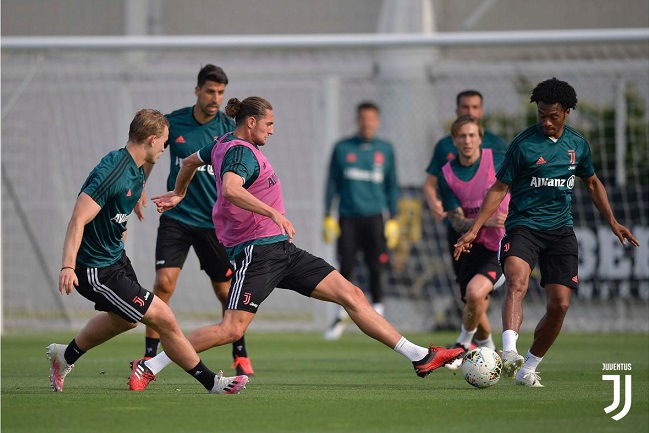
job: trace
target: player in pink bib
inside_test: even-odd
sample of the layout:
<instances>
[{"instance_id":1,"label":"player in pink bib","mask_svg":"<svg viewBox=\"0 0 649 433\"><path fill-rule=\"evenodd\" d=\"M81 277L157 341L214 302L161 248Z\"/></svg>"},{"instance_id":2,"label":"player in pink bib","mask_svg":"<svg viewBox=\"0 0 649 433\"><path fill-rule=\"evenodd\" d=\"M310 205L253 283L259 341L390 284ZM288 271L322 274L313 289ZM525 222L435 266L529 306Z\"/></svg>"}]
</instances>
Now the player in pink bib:
<instances>
[{"instance_id":1,"label":"player in pink bib","mask_svg":"<svg viewBox=\"0 0 649 433\"><path fill-rule=\"evenodd\" d=\"M410 360L418 376L424 377L434 370L458 358L464 351L459 348L447 349L435 346L424 347L416 345L406 339L372 308L361 290L346 279L332 266L324 260L296 247L292 241L295 234L293 224L286 217L279 178L261 149L275 129L272 105L261 97L250 97L241 101L231 98L224 112L236 120L236 129L183 161L183 165L177 177L175 190L153 199L160 213L170 209L182 200L188 184L198 167L208 164L213 166L217 184L217 200L212 213L218 237L223 243L236 268L223 321L197 330L187 337L198 352L229 343L243 335L262 303L276 287L291 290L303 295L341 305L362 331ZM151 373L156 374L170 362L164 352L145 362Z\"/></svg>"},{"instance_id":2,"label":"player in pink bib","mask_svg":"<svg viewBox=\"0 0 649 433\"><path fill-rule=\"evenodd\" d=\"M491 149L481 149L483 131L479 119L473 116L465 115L459 117L451 126L451 134L458 153L457 157L443 166L440 181L440 191L444 208L453 227L459 233L463 233L471 226L487 192L496 179L495 158ZM454 346L469 350L474 339L477 345L496 349L491 332L491 327L487 314L491 292L504 282L502 269L498 261L498 252L500 241L504 234L504 223L508 208L509 198L508 196L477 235L470 253L460 257L458 280L460 287L462 300L465 304L463 314L461 331ZM451 363L446 368L455 369L459 367L459 363Z\"/></svg>"}]
</instances>

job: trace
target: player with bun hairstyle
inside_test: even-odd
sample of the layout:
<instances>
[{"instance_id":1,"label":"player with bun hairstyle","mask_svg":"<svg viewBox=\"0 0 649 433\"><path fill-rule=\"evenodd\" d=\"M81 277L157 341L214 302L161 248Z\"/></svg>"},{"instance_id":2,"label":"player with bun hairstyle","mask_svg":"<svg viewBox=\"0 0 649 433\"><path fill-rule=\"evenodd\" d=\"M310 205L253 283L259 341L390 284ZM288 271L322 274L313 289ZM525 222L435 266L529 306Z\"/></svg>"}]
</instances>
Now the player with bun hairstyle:
<instances>
[{"instance_id":1,"label":"player with bun hairstyle","mask_svg":"<svg viewBox=\"0 0 649 433\"><path fill-rule=\"evenodd\" d=\"M272 105L262 97L250 97L240 101L235 98L229 100L225 112L236 119L235 131L219 138L213 145L204 148L184 160L174 190L153 199L159 211L164 212L176 206L184 197L189 181L200 166L211 164L216 175L218 196L213 211L214 224L231 259L236 265L227 307L222 322L195 330L188 338L198 352L229 343L243 335L263 302L276 287L294 291L304 296L336 303L344 307L352 319L364 333L388 346L411 361L417 375L422 377L462 355L463 349L448 349L432 346L428 348L415 345L402 336L369 304L361 290L346 279L326 261L299 248L293 242L295 230L290 220L286 218L280 179L261 150L274 131L274 117ZM154 375L171 362L164 352L145 363L149 372Z\"/></svg>"},{"instance_id":2,"label":"player with bun hairstyle","mask_svg":"<svg viewBox=\"0 0 649 433\"><path fill-rule=\"evenodd\" d=\"M156 240L155 261L156 272L153 293L168 304L176 289L178 279L189 252L192 247L202 268L208 276L213 290L224 311L233 271L224 248L217 237L211 215L212 203L216 198L214 173L210 170L202 170L195 175L190 184L186 199L171 211L160 216ZM227 73L220 67L208 63L199 70L194 91L197 100L194 105L178 109L165 116L169 122L169 138L164 147L170 152L170 167L167 179L167 188L172 190L183 160L203 147L212 144L214 139L234 129L234 122L220 110L228 80ZM232 344L233 367L238 374L252 376L254 372L247 351L245 337ZM147 326L145 336L145 346L143 358L132 361L132 368L142 361L156 355L160 341L157 331ZM142 198L134 210L140 220L144 219L143 208L146 204L146 196L143 192ZM145 164L145 175L148 177L153 168L152 164Z\"/></svg>"}]
</instances>

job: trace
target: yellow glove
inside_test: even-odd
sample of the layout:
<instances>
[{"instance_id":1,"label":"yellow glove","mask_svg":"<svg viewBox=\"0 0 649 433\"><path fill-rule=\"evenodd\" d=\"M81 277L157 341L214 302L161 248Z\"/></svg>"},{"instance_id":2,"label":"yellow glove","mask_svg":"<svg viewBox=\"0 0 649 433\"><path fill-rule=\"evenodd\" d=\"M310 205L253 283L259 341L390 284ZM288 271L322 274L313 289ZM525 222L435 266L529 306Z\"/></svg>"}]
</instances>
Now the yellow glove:
<instances>
[{"instance_id":1,"label":"yellow glove","mask_svg":"<svg viewBox=\"0 0 649 433\"><path fill-rule=\"evenodd\" d=\"M384 234L386 239L387 247L391 250L395 248L398 244L400 236L400 231L399 224L396 219L389 219L385 224L384 230Z\"/></svg>"},{"instance_id":2,"label":"yellow glove","mask_svg":"<svg viewBox=\"0 0 649 433\"><path fill-rule=\"evenodd\" d=\"M331 216L327 216L324 220L323 225L323 238L326 243L331 243L335 241L339 237L341 233L340 227L337 220Z\"/></svg>"}]
</instances>

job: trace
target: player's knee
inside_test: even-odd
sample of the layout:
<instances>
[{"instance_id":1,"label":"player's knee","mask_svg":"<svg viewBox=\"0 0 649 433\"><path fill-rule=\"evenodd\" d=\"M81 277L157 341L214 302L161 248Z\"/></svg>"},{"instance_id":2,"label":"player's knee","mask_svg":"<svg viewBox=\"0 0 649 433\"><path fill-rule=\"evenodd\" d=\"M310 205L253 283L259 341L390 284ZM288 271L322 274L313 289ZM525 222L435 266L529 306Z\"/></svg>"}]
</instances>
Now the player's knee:
<instances>
[{"instance_id":1,"label":"player's knee","mask_svg":"<svg viewBox=\"0 0 649 433\"><path fill-rule=\"evenodd\" d=\"M350 284L351 288L344 293L340 300L340 304L347 309L358 309L358 307L364 304L369 304L364 293L361 289L354 285Z\"/></svg>"},{"instance_id":2,"label":"player's knee","mask_svg":"<svg viewBox=\"0 0 649 433\"><path fill-rule=\"evenodd\" d=\"M173 293L175 288L175 282L172 278L165 274L159 273L156 277L154 284L154 293L166 302Z\"/></svg>"},{"instance_id":3,"label":"player's knee","mask_svg":"<svg viewBox=\"0 0 649 433\"><path fill-rule=\"evenodd\" d=\"M569 308L569 299L565 300L566 299L553 299L548 302L547 308L548 312L556 316L565 316Z\"/></svg>"},{"instance_id":4,"label":"player's knee","mask_svg":"<svg viewBox=\"0 0 649 433\"><path fill-rule=\"evenodd\" d=\"M513 273L507 276L507 291L510 293L514 293L525 294L529 283L529 279L524 275Z\"/></svg>"},{"instance_id":5,"label":"player's knee","mask_svg":"<svg viewBox=\"0 0 649 433\"><path fill-rule=\"evenodd\" d=\"M484 295L475 291L469 290L467 290L467 292L465 296L465 300L468 306L473 306L477 305L486 300Z\"/></svg>"},{"instance_id":6,"label":"player's knee","mask_svg":"<svg viewBox=\"0 0 649 433\"><path fill-rule=\"evenodd\" d=\"M228 296L230 287L230 281L225 282L212 282L213 288L216 295L221 304L226 304Z\"/></svg>"},{"instance_id":7,"label":"player's knee","mask_svg":"<svg viewBox=\"0 0 649 433\"><path fill-rule=\"evenodd\" d=\"M221 334L226 338L226 344L231 342L237 341L243 337L244 331L243 327L238 326L235 324L224 324L223 322L219 325L221 328Z\"/></svg>"},{"instance_id":8,"label":"player's knee","mask_svg":"<svg viewBox=\"0 0 649 433\"><path fill-rule=\"evenodd\" d=\"M159 309L154 316L150 318L150 326L154 328L159 334L177 334L182 332L178 323L174 315L168 307Z\"/></svg>"}]
</instances>

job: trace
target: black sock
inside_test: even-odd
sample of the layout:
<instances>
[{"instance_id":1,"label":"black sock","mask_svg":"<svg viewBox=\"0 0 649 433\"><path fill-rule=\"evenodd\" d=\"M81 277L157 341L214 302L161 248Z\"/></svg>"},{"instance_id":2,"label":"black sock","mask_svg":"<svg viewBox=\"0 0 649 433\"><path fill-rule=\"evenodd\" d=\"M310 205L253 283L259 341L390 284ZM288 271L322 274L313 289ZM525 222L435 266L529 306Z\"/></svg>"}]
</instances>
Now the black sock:
<instances>
[{"instance_id":1,"label":"black sock","mask_svg":"<svg viewBox=\"0 0 649 433\"><path fill-rule=\"evenodd\" d=\"M232 354L233 358L236 357L247 357L247 352L245 342L245 337L242 336L240 339L232 343Z\"/></svg>"},{"instance_id":2,"label":"black sock","mask_svg":"<svg viewBox=\"0 0 649 433\"><path fill-rule=\"evenodd\" d=\"M74 338L68 345L64 354L64 357L68 365L74 364L82 355L86 353L86 352L80 349L77 345Z\"/></svg>"},{"instance_id":3,"label":"black sock","mask_svg":"<svg viewBox=\"0 0 649 433\"><path fill-rule=\"evenodd\" d=\"M215 373L205 366L202 361L200 361L195 367L190 370L187 370L187 372L200 382L209 392L214 387L215 379Z\"/></svg>"},{"instance_id":4,"label":"black sock","mask_svg":"<svg viewBox=\"0 0 649 433\"><path fill-rule=\"evenodd\" d=\"M159 338L155 338L145 337L145 351L144 356L147 357L153 357L157 355L158 348L159 346L160 340Z\"/></svg>"}]
</instances>

